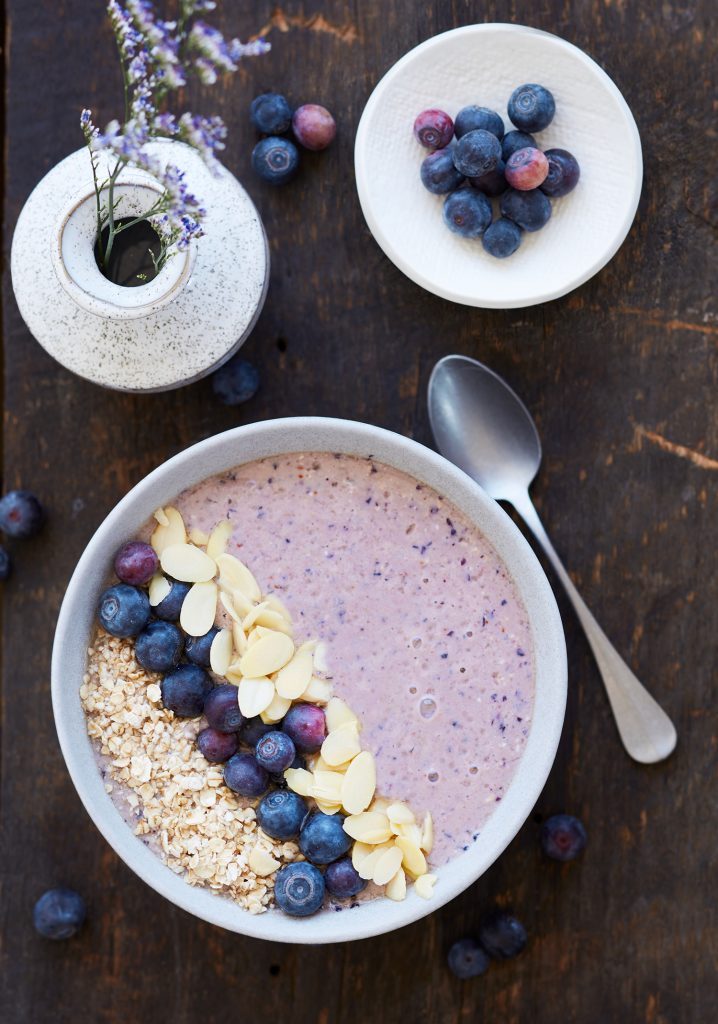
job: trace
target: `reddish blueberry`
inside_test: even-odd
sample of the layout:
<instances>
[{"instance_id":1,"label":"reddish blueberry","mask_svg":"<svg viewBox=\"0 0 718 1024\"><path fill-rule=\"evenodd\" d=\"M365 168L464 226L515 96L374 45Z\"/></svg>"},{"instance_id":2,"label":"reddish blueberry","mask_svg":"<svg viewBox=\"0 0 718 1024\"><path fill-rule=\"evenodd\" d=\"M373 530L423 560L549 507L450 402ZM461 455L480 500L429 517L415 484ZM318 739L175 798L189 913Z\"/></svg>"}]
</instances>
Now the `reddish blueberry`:
<instances>
[{"instance_id":1,"label":"reddish blueberry","mask_svg":"<svg viewBox=\"0 0 718 1024\"><path fill-rule=\"evenodd\" d=\"M8 535L18 539L28 539L39 533L45 521L45 512L37 497L32 493L26 490L17 490L6 493L0 500L0 529Z\"/></svg>"},{"instance_id":2,"label":"reddish blueberry","mask_svg":"<svg viewBox=\"0 0 718 1024\"><path fill-rule=\"evenodd\" d=\"M114 567L115 573L121 582L136 586L141 586L149 581L159 568L159 559L151 545L138 541L130 541L121 547L115 556Z\"/></svg>"},{"instance_id":3,"label":"reddish blueberry","mask_svg":"<svg viewBox=\"0 0 718 1024\"><path fill-rule=\"evenodd\" d=\"M326 726L325 713L321 708L311 704L295 704L289 709L282 722L283 731L292 739L297 750L303 753L314 753L320 750L326 734Z\"/></svg>"},{"instance_id":4,"label":"reddish blueberry","mask_svg":"<svg viewBox=\"0 0 718 1024\"><path fill-rule=\"evenodd\" d=\"M535 139L529 134L518 130L514 130L507 133L502 140L502 160L507 161L513 153L520 149L529 147L538 148Z\"/></svg>"},{"instance_id":5,"label":"reddish blueberry","mask_svg":"<svg viewBox=\"0 0 718 1024\"><path fill-rule=\"evenodd\" d=\"M580 176L580 168L578 163L570 152L560 149L551 149L544 152L548 162L548 172L546 178L540 187L543 192L552 198L559 198L571 192L577 186Z\"/></svg>"},{"instance_id":6,"label":"reddish blueberry","mask_svg":"<svg viewBox=\"0 0 718 1024\"><path fill-rule=\"evenodd\" d=\"M140 665L149 671L160 672L168 672L178 664L181 656L184 644L184 635L176 625L162 620L155 620L148 623L144 629L137 637L135 643L135 656Z\"/></svg>"},{"instance_id":7,"label":"reddish blueberry","mask_svg":"<svg viewBox=\"0 0 718 1024\"><path fill-rule=\"evenodd\" d=\"M440 109L429 109L423 111L416 117L413 130L415 137L420 144L429 149L442 149L448 146L452 139L454 132L454 123L449 115Z\"/></svg>"},{"instance_id":8,"label":"reddish blueberry","mask_svg":"<svg viewBox=\"0 0 718 1024\"><path fill-rule=\"evenodd\" d=\"M245 797L261 797L269 787L269 776L265 769L260 766L253 755L246 753L237 753L226 762L224 769L224 780L227 786L235 792Z\"/></svg>"},{"instance_id":9,"label":"reddish blueberry","mask_svg":"<svg viewBox=\"0 0 718 1024\"><path fill-rule=\"evenodd\" d=\"M505 164L501 158L494 169L481 176L468 178L471 186L490 197L498 197L507 189L508 185L505 176Z\"/></svg>"},{"instance_id":10,"label":"reddish blueberry","mask_svg":"<svg viewBox=\"0 0 718 1024\"><path fill-rule=\"evenodd\" d=\"M296 756L295 744L287 733L276 729L267 733L258 740L255 747L255 756L259 764L271 773L278 774L283 772L292 765Z\"/></svg>"},{"instance_id":11,"label":"reddish blueberry","mask_svg":"<svg viewBox=\"0 0 718 1024\"><path fill-rule=\"evenodd\" d=\"M268 136L257 143L252 152L252 166L256 173L265 181L274 185L280 185L290 180L295 174L299 165L299 153L294 143L287 139L276 136Z\"/></svg>"},{"instance_id":12,"label":"reddish blueberry","mask_svg":"<svg viewBox=\"0 0 718 1024\"><path fill-rule=\"evenodd\" d=\"M420 170L421 181L426 189L433 194L446 194L456 189L463 182L463 175L456 169L453 159L453 147L447 147L436 151L428 155L422 162Z\"/></svg>"},{"instance_id":13,"label":"reddish blueberry","mask_svg":"<svg viewBox=\"0 0 718 1024\"><path fill-rule=\"evenodd\" d=\"M56 940L65 940L71 938L79 931L86 917L86 907L83 899L76 891L63 887L59 887L45 892L36 902L33 911L33 921L36 931L45 938Z\"/></svg>"},{"instance_id":14,"label":"reddish blueberry","mask_svg":"<svg viewBox=\"0 0 718 1024\"><path fill-rule=\"evenodd\" d=\"M312 151L320 151L326 149L336 136L336 124L332 115L325 107L318 104L304 104L295 111L292 117L292 130L298 142L305 148Z\"/></svg>"},{"instance_id":15,"label":"reddish blueberry","mask_svg":"<svg viewBox=\"0 0 718 1024\"><path fill-rule=\"evenodd\" d=\"M485 951L492 957L496 959L509 959L519 954L525 947L527 943L527 934L523 924L510 914L499 910L494 910L485 916L479 930L479 940Z\"/></svg>"},{"instance_id":16,"label":"reddish blueberry","mask_svg":"<svg viewBox=\"0 0 718 1024\"><path fill-rule=\"evenodd\" d=\"M339 814L328 814L318 811L309 816L304 822L301 829L299 839L299 847L306 859L315 864L324 865L328 864L342 856L351 848L353 842L351 838L343 828L344 817Z\"/></svg>"},{"instance_id":17,"label":"reddish blueberry","mask_svg":"<svg viewBox=\"0 0 718 1024\"><path fill-rule=\"evenodd\" d=\"M552 859L564 862L573 860L583 852L587 843L587 834L584 826L578 818L567 814L559 814L551 817L544 822L541 829L541 844L543 852Z\"/></svg>"},{"instance_id":18,"label":"reddish blueberry","mask_svg":"<svg viewBox=\"0 0 718 1024\"><path fill-rule=\"evenodd\" d=\"M143 630L150 618L150 606L148 597L144 591L126 584L117 584L103 591L98 606L98 619L102 628L115 637L124 638L135 636Z\"/></svg>"},{"instance_id":19,"label":"reddish blueberry","mask_svg":"<svg viewBox=\"0 0 718 1024\"><path fill-rule=\"evenodd\" d=\"M292 916L304 917L313 914L319 910L324 900L325 884L323 874L313 865L306 862L297 862L280 867L275 876L274 894L278 906L282 911Z\"/></svg>"},{"instance_id":20,"label":"reddish blueberry","mask_svg":"<svg viewBox=\"0 0 718 1024\"><path fill-rule=\"evenodd\" d=\"M494 134L500 141L504 135L504 122L500 115L489 108L472 105L461 108L455 119L455 133L458 140L470 131L482 129Z\"/></svg>"},{"instance_id":21,"label":"reddish blueberry","mask_svg":"<svg viewBox=\"0 0 718 1024\"><path fill-rule=\"evenodd\" d=\"M279 94L271 93L266 93L255 97L250 106L250 118L255 128L260 132L267 135L280 135L289 130L292 117L292 111L285 97Z\"/></svg>"},{"instance_id":22,"label":"reddish blueberry","mask_svg":"<svg viewBox=\"0 0 718 1024\"><path fill-rule=\"evenodd\" d=\"M238 747L238 742L235 734L221 732L212 728L206 728L197 734L197 747L208 762L213 763L223 763L237 753Z\"/></svg>"},{"instance_id":23,"label":"reddish blueberry","mask_svg":"<svg viewBox=\"0 0 718 1024\"><path fill-rule=\"evenodd\" d=\"M544 181L548 173L549 166L547 158L542 151L536 148L527 147L514 152L506 164L505 176L509 186L522 191L527 191L539 187Z\"/></svg>"},{"instance_id":24,"label":"reddish blueberry","mask_svg":"<svg viewBox=\"0 0 718 1024\"><path fill-rule=\"evenodd\" d=\"M324 876L326 888L329 894L338 899L346 899L357 895L367 887L367 881L361 878L349 857L343 857L327 866Z\"/></svg>"},{"instance_id":25,"label":"reddish blueberry","mask_svg":"<svg viewBox=\"0 0 718 1024\"><path fill-rule=\"evenodd\" d=\"M298 836L303 822L308 812L308 807L302 797L290 790L276 790L264 796L257 807L257 821L260 827L270 836L276 839L286 840Z\"/></svg>"},{"instance_id":26,"label":"reddish blueberry","mask_svg":"<svg viewBox=\"0 0 718 1024\"><path fill-rule=\"evenodd\" d=\"M160 684L163 706L179 717L190 718L198 717L202 714L205 701L213 687L212 681L207 673L197 665L184 664L179 666L172 672L164 676Z\"/></svg>"},{"instance_id":27,"label":"reddish blueberry","mask_svg":"<svg viewBox=\"0 0 718 1024\"><path fill-rule=\"evenodd\" d=\"M514 222L505 218L499 218L491 224L482 237L482 245L486 252L493 257L501 259L511 256L521 245L522 231Z\"/></svg>"},{"instance_id":28,"label":"reddish blueberry","mask_svg":"<svg viewBox=\"0 0 718 1024\"><path fill-rule=\"evenodd\" d=\"M510 189L502 195L500 202L500 209L503 216L515 222L519 227L528 232L533 232L539 230L547 223L551 216L551 203L540 189L525 191Z\"/></svg>"},{"instance_id":29,"label":"reddish blueberry","mask_svg":"<svg viewBox=\"0 0 718 1024\"><path fill-rule=\"evenodd\" d=\"M473 978L485 973L490 964L490 959L478 941L472 938L464 938L453 943L449 950L447 958L449 968L456 977L462 980Z\"/></svg>"},{"instance_id":30,"label":"reddish blueberry","mask_svg":"<svg viewBox=\"0 0 718 1024\"><path fill-rule=\"evenodd\" d=\"M492 214L491 204L484 194L472 188L467 187L458 190L449 195L444 202L443 213L444 222L452 231L466 238L476 238L481 236L491 222Z\"/></svg>"},{"instance_id":31,"label":"reddish blueberry","mask_svg":"<svg viewBox=\"0 0 718 1024\"><path fill-rule=\"evenodd\" d=\"M238 687L228 683L215 686L210 692L205 701L203 712L211 728L223 733L235 733L242 727L245 721L238 704Z\"/></svg>"},{"instance_id":32,"label":"reddish blueberry","mask_svg":"<svg viewBox=\"0 0 718 1024\"><path fill-rule=\"evenodd\" d=\"M519 129L526 132L534 132L543 130L550 124L555 113L555 101L550 91L541 85L533 84L524 84L516 89L510 98L508 105L508 115L513 124Z\"/></svg>"},{"instance_id":33,"label":"reddish blueberry","mask_svg":"<svg viewBox=\"0 0 718 1024\"><path fill-rule=\"evenodd\" d=\"M455 167L463 176L470 177L483 176L494 169L501 158L501 144L495 135L484 129L475 129L463 136L455 145L453 151L453 158Z\"/></svg>"}]
</instances>

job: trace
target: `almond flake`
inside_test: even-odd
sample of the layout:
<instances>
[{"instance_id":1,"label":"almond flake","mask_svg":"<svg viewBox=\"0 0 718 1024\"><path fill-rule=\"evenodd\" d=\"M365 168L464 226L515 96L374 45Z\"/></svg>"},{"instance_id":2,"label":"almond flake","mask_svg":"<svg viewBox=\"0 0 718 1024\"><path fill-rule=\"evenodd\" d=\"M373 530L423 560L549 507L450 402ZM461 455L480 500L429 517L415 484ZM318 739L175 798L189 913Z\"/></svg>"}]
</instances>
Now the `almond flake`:
<instances>
[{"instance_id":1,"label":"almond flake","mask_svg":"<svg viewBox=\"0 0 718 1024\"><path fill-rule=\"evenodd\" d=\"M265 724L274 724L282 720L291 706L291 701L275 692L275 695L270 705L262 712L260 717Z\"/></svg>"},{"instance_id":2,"label":"almond flake","mask_svg":"<svg viewBox=\"0 0 718 1024\"><path fill-rule=\"evenodd\" d=\"M247 632L257 624L269 629L285 633L291 637L293 634L293 628L289 622L275 610L271 609L266 601L264 601L254 607L247 613L242 622L243 629Z\"/></svg>"},{"instance_id":3,"label":"almond flake","mask_svg":"<svg viewBox=\"0 0 718 1024\"><path fill-rule=\"evenodd\" d=\"M290 768L283 773L288 786L291 790L299 795L307 797L310 796L314 781L312 773L305 769L299 768L296 769Z\"/></svg>"},{"instance_id":4,"label":"almond flake","mask_svg":"<svg viewBox=\"0 0 718 1024\"><path fill-rule=\"evenodd\" d=\"M385 890L385 895L389 898L395 901L403 901L406 897L407 888L406 883L406 875L401 867L396 874L387 884Z\"/></svg>"},{"instance_id":5,"label":"almond flake","mask_svg":"<svg viewBox=\"0 0 718 1024\"><path fill-rule=\"evenodd\" d=\"M327 675L329 674L329 667L327 657L328 648L324 641L319 641L316 648L315 655L315 667L318 672Z\"/></svg>"},{"instance_id":6,"label":"almond flake","mask_svg":"<svg viewBox=\"0 0 718 1024\"><path fill-rule=\"evenodd\" d=\"M387 815L392 826L411 824L415 822L415 816L409 807L405 803L399 802L394 802L387 809Z\"/></svg>"},{"instance_id":7,"label":"almond flake","mask_svg":"<svg viewBox=\"0 0 718 1024\"><path fill-rule=\"evenodd\" d=\"M395 840L396 846L402 851L403 855L402 864L406 871L411 875L415 877L420 876L425 874L427 870L426 860L423 853L419 847L408 839L402 836L398 836Z\"/></svg>"},{"instance_id":8,"label":"almond flake","mask_svg":"<svg viewBox=\"0 0 718 1024\"><path fill-rule=\"evenodd\" d=\"M202 547L206 547L209 537L206 532L196 527L191 527L188 532L188 537L192 544Z\"/></svg>"},{"instance_id":9,"label":"almond flake","mask_svg":"<svg viewBox=\"0 0 718 1024\"><path fill-rule=\"evenodd\" d=\"M219 556L224 554L230 537L233 531L233 526L228 520L224 520L215 527L206 543L208 556L216 560Z\"/></svg>"},{"instance_id":10,"label":"almond flake","mask_svg":"<svg viewBox=\"0 0 718 1024\"><path fill-rule=\"evenodd\" d=\"M149 602L152 607L156 607L169 593L171 589L171 585L164 575L157 573L151 579L149 585Z\"/></svg>"},{"instance_id":11,"label":"almond flake","mask_svg":"<svg viewBox=\"0 0 718 1024\"><path fill-rule=\"evenodd\" d=\"M396 874L401 867L403 854L401 850L393 846L379 857L374 867L372 878L376 885L386 885Z\"/></svg>"},{"instance_id":12,"label":"almond flake","mask_svg":"<svg viewBox=\"0 0 718 1024\"><path fill-rule=\"evenodd\" d=\"M163 569L167 574L180 581L193 583L206 582L213 579L216 574L216 563L205 552L191 544L175 544L164 548L160 558L160 562Z\"/></svg>"},{"instance_id":13,"label":"almond flake","mask_svg":"<svg viewBox=\"0 0 718 1024\"><path fill-rule=\"evenodd\" d=\"M231 589L232 602L238 616L238 620L242 619L251 611L254 606L252 601L246 596L242 590L235 587Z\"/></svg>"},{"instance_id":14,"label":"almond flake","mask_svg":"<svg viewBox=\"0 0 718 1024\"><path fill-rule=\"evenodd\" d=\"M430 874L424 874L415 880L414 887L418 895L427 900L432 898L433 894L433 887L437 879L437 876Z\"/></svg>"},{"instance_id":15,"label":"almond flake","mask_svg":"<svg viewBox=\"0 0 718 1024\"><path fill-rule=\"evenodd\" d=\"M274 594L270 594L265 597L266 604L273 610L279 613L287 622L291 623L292 619L291 615L287 608L278 596Z\"/></svg>"},{"instance_id":16,"label":"almond flake","mask_svg":"<svg viewBox=\"0 0 718 1024\"><path fill-rule=\"evenodd\" d=\"M220 676L224 676L229 667L232 659L233 647L233 640L231 631L227 629L221 629L215 636L212 641L210 649L210 666L213 672Z\"/></svg>"},{"instance_id":17,"label":"almond flake","mask_svg":"<svg viewBox=\"0 0 718 1024\"><path fill-rule=\"evenodd\" d=\"M346 762L342 765L332 766L328 765L321 756L321 753L314 758L311 766L313 771L332 771L336 773L344 773L349 766L351 762Z\"/></svg>"},{"instance_id":18,"label":"almond flake","mask_svg":"<svg viewBox=\"0 0 718 1024\"><path fill-rule=\"evenodd\" d=\"M354 842L352 849L352 865L357 871L362 863L376 848L368 844L365 844L361 842Z\"/></svg>"},{"instance_id":19,"label":"almond flake","mask_svg":"<svg viewBox=\"0 0 718 1024\"><path fill-rule=\"evenodd\" d=\"M232 622L232 634L234 646L237 654L240 659L245 654L248 649L247 639L241 627L241 624Z\"/></svg>"},{"instance_id":20,"label":"almond flake","mask_svg":"<svg viewBox=\"0 0 718 1024\"><path fill-rule=\"evenodd\" d=\"M219 582L220 590L220 601L225 611L233 622L241 626L241 619L234 606L231 595L224 590L221 589L222 583L221 578Z\"/></svg>"},{"instance_id":21,"label":"almond flake","mask_svg":"<svg viewBox=\"0 0 718 1024\"><path fill-rule=\"evenodd\" d=\"M295 648L292 639L280 632L272 631L267 635L261 636L242 657L240 667L243 674L252 677L269 675L283 668L293 656Z\"/></svg>"},{"instance_id":22,"label":"almond flake","mask_svg":"<svg viewBox=\"0 0 718 1024\"><path fill-rule=\"evenodd\" d=\"M165 548L173 545L186 543L187 537L184 522L179 511L170 505L157 512L161 512L167 523L160 521L156 512L155 516L158 520L158 524L151 537L150 542L158 556L161 556Z\"/></svg>"},{"instance_id":23,"label":"almond flake","mask_svg":"<svg viewBox=\"0 0 718 1024\"><path fill-rule=\"evenodd\" d=\"M261 591L257 582L253 575L246 565L234 556L225 553L219 555L216 560L222 577L234 588L238 589L253 601L259 601L261 597Z\"/></svg>"},{"instance_id":24,"label":"almond flake","mask_svg":"<svg viewBox=\"0 0 718 1024\"><path fill-rule=\"evenodd\" d=\"M431 813L427 812L424 819L419 847L427 854L431 854L434 838L433 821Z\"/></svg>"},{"instance_id":25,"label":"almond flake","mask_svg":"<svg viewBox=\"0 0 718 1024\"><path fill-rule=\"evenodd\" d=\"M339 813L342 809L341 804L329 802L315 796L315 801L319 810L326 814L331 815Z\"/></svg>"},{"instance_id":26,"label":"almond flake","mask_svg":"<svg viewBox=\"0 0 718 1024\"><path fill-rule=\"evenodd\" d=\"M376 866L383 856L392 849L391 844L384 844L376 845L368 855L362 859L357 871L361 878L368 880L372 879Z\"/></svg>"},{"instance_id":27,"label":"almond flake","mask_svg":"<svg viewBox=\"0 0 718 1024\"><path fill-rule=\"evenodd\" d=\"M341 796L343 779L344 778L340 773L329 771L314 771L314 780L311 795L317 799L341 806L342 802Z\"/></svg>"},{"instance_id":28,"label":"almond flake","mask_svg":"<svg viewBox=\"0 0 718 1024\"><path fill-rule=\"evenodd\" d=\"M370 751L362 751L356 756L347 769L342 785L341 794L341 802L347 812L351 814L356 814L360 813L368 808L373 798L376 786L376 771L374 757ZM336 735L335 731L329 735Z\"/></svg>"},{"instance_id":29,"label":"almond flake","mask_svg":"<svg viewBox=\"0 0 718 1024\"><path fill-rule=\"evenodd\" d=\"M359 723L356 715L344 701L337 697L332 697L328 704L325 712L327 728L329 732L335 731L340 726L346 723L355 723L359 728Z\"/></svg>"},{"instance_id":30,"label":"almond flake","mask_svg":"<svg viewBox=\"0 0 718 1024\"><path fill-rule=\"evenodd\" d=\"M388 842L392 837L388 819L384 814L374 811L367 811L348 816L343 823L343 828L350 836L356 840L373 845Z\"/></svg>"},{"instance_id":31,"label":"almond flake","mask_svg":"<svg viewBox=\"0 0 718 1024\"><path fill-rule=\"evenodd\" d=\"M325 704L331 699L333 691L333 686L328 680L320 679L314 676L310 681L306 689L299 699L317 704Z\"/></svg>"},{"instance_id":32,"label":"almond flake","mask_svg":"<svg viewBox=\"0 0 718 1024\"><path fill-rule=\"evenodd\" d=\"M357 727L355 723L345 723L327 736L322 745L321 754L326 763L332 766L343 764L356 756L361 749Z\"/></svg>"},{"instance_id":33,"label":"almond flake","mask_svg":"<svg viewBox=\"0 0 718 1024\"><path fill-rule=\"evenodd\" d=\"M164 509L160 507L155 511L153 515L156 520L160 525L165 527L169 526L170 522Z\"/></svg>"},{"instance_id":34,"label":"almond flake","mask_svg":"<svg viewBox=\"0 0 718 1024\"><path fill-rule=\"evenodd\" d=\"M308 650L298 650L288 664L278 672L275 682L277 692L284 697L294 700L298 699L305 691L312 678L313 656Z\"/></svg>"},{"instance_id":35,"label":"almond flake","mask_svg":"<svg viewBox=\"0 0 718 1024\"><path fill-rule=\"evenodd\" d=\"M398 825L393 825L392 828L396 835L404 837L416 846L421 848L422 832L419 826L415 822L411 823Z\"/></svg>"},{"instance_id":36,"label":"almond flake","mask_svg":"<svg viewBox=\"0 0 718 1024\"><path fill-rule=\"evenodd\" d=\"M257 875L261 877L268 876L277 870L281 865L280 861L276 860L269 852L258 847L254 847L251 851L249 855L248 861L250 869Z\"/></svg>"},{"instance_id":37,"label":"almond flake","mask_svg":"<svg viewBox=\"0 0 718 1024\"><path fill-rule=\"evenodd\" d=\"M238 700L240 710L245 717L250 718L259 715L271 704L275 694L274 682L265 677L244 677L239 684L238 691Z\"/></svg>"},{"instance_id":38,"label":"almond flake","mask_svg":"<svg viewBox=\"0 0 718 1024\"><path fill-rule=\"evenodd\" d=\"M183 602L180 613L180 624L183 630L188 634L195 637L203 636L213 627L216 614L217 602L217 587L213 581L195 583L190 589Z\"/></svg>"}]
</instances>

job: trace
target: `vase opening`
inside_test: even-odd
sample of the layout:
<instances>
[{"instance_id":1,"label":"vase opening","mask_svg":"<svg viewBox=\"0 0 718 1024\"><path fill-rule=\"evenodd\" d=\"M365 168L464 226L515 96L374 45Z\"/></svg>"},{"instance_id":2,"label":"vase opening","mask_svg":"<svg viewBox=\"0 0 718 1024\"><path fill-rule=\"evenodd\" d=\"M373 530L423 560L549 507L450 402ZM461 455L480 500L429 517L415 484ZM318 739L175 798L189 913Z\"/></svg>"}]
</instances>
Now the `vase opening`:
<instances>
[{"instance_id":1,"label":"vase opening","mask_svg":"<svg viewBox=\"0 0 718 1024\"><path fill-rule=\"evenodd\" d=\"M94 253L97 265L102 274L114 284L125 287L141 287L155 279L158 273L158 263L162 250L161 240L157 232L146 219L132 224L129 228L123 226L132 222L132 217L118 219L117 226L122 229L115 237L109 258L103 266L102 254L106 249L109 233L109 227L103 228L101 246L96 240Z\"/></svg>"}]
</instances>

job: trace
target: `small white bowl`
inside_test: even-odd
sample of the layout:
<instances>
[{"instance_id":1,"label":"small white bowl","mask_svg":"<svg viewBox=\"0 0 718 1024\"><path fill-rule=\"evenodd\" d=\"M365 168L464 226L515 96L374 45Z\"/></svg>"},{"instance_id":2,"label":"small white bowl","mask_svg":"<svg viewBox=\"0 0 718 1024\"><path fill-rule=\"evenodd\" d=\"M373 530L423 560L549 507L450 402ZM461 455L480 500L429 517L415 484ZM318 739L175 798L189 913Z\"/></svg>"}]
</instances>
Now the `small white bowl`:
<instances>
[{"instance_id":1,"label":"small white bowl","mask_svg":"<svg viewBox=\"0 0 718 1024\"><path fill-rule=\"evenodd\" d=\"M587 281L613 257L628 233L638 205L642 181L642 154L637 124L617 87L602 69L580 49L554 35L526 27L507 24L481 24L453 30L430 39L404 55L382 78L366 104L356 136L355 167L358 192L367 225L385 253L410 279L435 294L452 301L485 308L523 307L560 297ZM545 85L556 98L556 113L552 124L536 138L543 149L561 147L573 153L581 167L581 180L572 194L552 202L552 218L540 232L524 233L520 250L504 261L486 254L480 240L465 240L446 229L442 217L442 196L431 195L421 184L419 173L422 160L428 153L413 137L414 118L425 108L441 108L454 117L463 106L473 103L495 109L504 119L507 131L514 129L506 114L508 99L516 87L529 81Z\"/></svg>"},{"instance_id":2,"label":"small white bowl","mask_svg":"<svg viewBox=\"0 0 718 1024\"><path fill-rule=\"evenodd\" d=\"M176 905L209 922L239 933L275 941L302 943L325 943L363 938L393 930L421 918L459 894L492 864L523 824L540 793L553 762L563 722L567 679L565 642L554 595L532 550L508 515L466 475L442 457L413 441L374 426L342 420L305 417L270 421L240 427L202 441L161 465L133 488L104 520L85 550L70 581L58 620L52 659L52 693L55 722L64 758L75 786L92 820L120 857L148 884ZM307 919L293 919L276 910L254 917L230 900L190 886L167 867L136 837L108 796L96 764L79 696L99 595L105 587L113 553L123 542L134 537L156 508L167 503L188 486L240 464L268 456L299 451L328 451L370 457L405 471L440 492L461 509L491 542L515 581L529 617L535 649L536 689L532 726L525 750L506 794L471 847L439 869L434 898L426 902L411 889L402 904L381 898L338 913L327 910Z\"/></svg>"}]
</instances>

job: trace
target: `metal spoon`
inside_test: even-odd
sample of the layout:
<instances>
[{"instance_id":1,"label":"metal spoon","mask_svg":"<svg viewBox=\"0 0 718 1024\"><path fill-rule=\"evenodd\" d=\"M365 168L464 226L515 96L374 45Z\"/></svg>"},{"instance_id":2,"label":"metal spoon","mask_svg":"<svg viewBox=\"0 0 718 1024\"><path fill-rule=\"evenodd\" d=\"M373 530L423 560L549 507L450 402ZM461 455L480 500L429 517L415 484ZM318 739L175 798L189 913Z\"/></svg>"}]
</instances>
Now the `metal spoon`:
<instances>
[{"instance_id":1,"label":"metal spoon","mask_svg":"<svg viewBox=\"0 0 718 1024\"><path fill-rule=\"evenodd\" d=\"M428 387L428 404L431 427L440 452L474 479L496 500L505 500L513 505L544 550L566 590L584 630L598 665L624 746L632 758L643 763L655 763L668 757L676 745L677 733L671 721L625 663L602 630L580 596L552 545L529 496L529 487L539 469L542 452L538 433L528 410L509 386L486 366L468 357L453 355L441 359L434 368Z\"/></svg>"}]
</instances>

